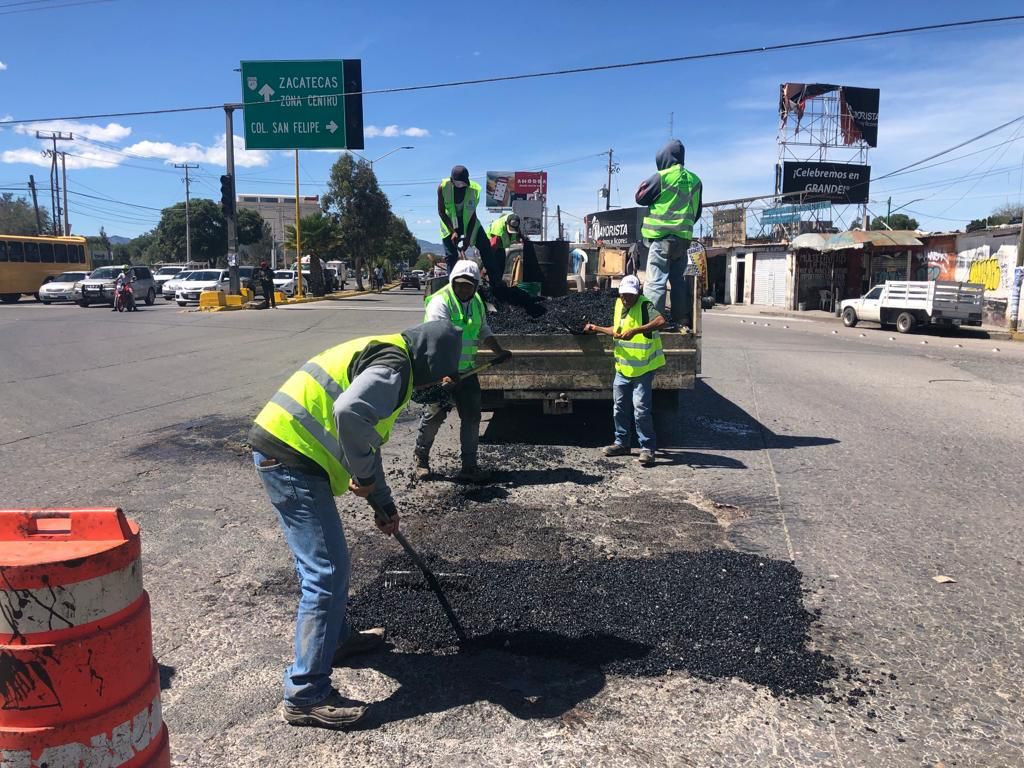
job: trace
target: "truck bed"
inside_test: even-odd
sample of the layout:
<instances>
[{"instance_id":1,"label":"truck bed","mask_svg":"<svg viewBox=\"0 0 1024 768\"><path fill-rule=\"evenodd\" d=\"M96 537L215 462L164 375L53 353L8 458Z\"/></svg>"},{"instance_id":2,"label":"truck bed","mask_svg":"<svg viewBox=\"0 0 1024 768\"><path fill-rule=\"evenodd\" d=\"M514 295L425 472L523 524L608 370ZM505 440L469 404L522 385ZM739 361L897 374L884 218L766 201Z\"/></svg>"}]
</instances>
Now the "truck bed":
<instances>
[{"instance_id":1,"label":"truck bed","mask_svg":"<svg viewBox=\"0 0 1024 768\"><path fill-rule=\"evenodd\" d=\"M546 411L570 413L572 400L611 400L614 369L612 353L613 339L604 335L499 335L497 337L503 347L513 352L513 358L508 363L479 374L479 379L484 396L484 407L490 409L515 401L543 401ZM654 378L654 389L674 391L693 388L700 369L700 335L669 332L661 335L666 361Z\"/></svg>"}]
</instances>

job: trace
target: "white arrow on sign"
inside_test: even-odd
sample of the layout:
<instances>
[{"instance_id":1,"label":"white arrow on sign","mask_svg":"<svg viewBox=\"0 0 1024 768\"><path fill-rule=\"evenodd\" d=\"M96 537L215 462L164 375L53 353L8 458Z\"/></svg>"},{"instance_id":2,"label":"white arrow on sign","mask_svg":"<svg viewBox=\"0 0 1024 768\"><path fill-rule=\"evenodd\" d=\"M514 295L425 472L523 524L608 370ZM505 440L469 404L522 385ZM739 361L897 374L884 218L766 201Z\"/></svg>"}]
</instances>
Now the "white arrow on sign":
<instances>
[{"instance_id":1,"label":"white arrow on sign","mask_svg":"<svg viewBox=\"0 0 1024 768\"><path fill-rule=\"evenodd\" d=\"M273 88L268 84L264 84L258 92L263 98L265 102L270 102L271 98L275 92Z\"/></svg>"},{"instance_id":2,"label":"white arrow on sign","mask_svg":"<svg viewBox=\"0 0 1024 768\"><path fill-rule=\"evenodd\" d=\"M331 120L326 126L327 130L333 135L339 127L335 122L336 121Z\"/></svg>"}]
</instances>

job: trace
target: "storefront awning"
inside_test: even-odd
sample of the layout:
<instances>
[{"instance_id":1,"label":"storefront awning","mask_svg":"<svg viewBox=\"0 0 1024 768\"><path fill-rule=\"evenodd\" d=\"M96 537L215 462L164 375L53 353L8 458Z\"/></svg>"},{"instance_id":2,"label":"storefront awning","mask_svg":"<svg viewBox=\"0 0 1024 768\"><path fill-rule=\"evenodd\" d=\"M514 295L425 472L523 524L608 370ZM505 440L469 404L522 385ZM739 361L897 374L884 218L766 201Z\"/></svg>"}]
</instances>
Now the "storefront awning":
<instances>
[{"instance_id":1,"label":"storefront awning","mask_svg":"<svg viewBox=\"0 0 1024 768\"><path fill-rule=\"evenodd\" d=\"M847 232L829 235L810 233L800 235L793 240L790 245L791 250L807 249L822 252L828 252L852 249L863 249L866 245L877 250L885 249L898 250L924 246L917 237L915 232L898 230L890 231L870 230L872 231L854 230Z\"/></svg>"}]
</instances>

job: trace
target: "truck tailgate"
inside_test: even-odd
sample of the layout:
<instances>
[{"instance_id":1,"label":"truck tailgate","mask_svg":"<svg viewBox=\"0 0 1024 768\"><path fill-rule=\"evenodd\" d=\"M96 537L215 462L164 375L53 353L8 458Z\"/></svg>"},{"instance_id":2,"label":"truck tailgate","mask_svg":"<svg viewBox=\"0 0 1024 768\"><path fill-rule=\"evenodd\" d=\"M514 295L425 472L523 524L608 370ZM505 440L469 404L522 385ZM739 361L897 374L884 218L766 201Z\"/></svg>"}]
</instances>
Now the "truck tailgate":
<instances>
[{"instance_id":1,"label":"truck tailgate","mask_svg":"<svg viewBox=\"0 0 1024 768\"><path fill-rule=\"evenodd\" d=\"M478 375L482 390L500 390L508 394L553 391L610 397L614 370L612 358L613 339L603 335L497 335L503 347L513 352L512 361ZM659 370L654 380L655 389L669 390L692 389L700 366L700 337L692 334L663 333L661 337L667 364Z\"/></svg>"}]
</instances>

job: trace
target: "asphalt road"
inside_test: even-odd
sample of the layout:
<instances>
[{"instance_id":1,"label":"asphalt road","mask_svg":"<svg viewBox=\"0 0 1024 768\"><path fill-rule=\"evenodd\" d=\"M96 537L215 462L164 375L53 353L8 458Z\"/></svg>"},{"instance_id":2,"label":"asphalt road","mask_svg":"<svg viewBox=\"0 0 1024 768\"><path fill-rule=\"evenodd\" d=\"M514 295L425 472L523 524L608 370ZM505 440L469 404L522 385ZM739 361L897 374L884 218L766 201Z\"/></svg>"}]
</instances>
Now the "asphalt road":
<instances>
[{"instance_id":1,"label":"asphalt road","mask_svg":"<svg viewBox=\"0 0 1024 768\"><path fill-rule=\"evenodd\" d=\"M803 604L816 615L803 652L831 655L836 672L821 692L791 696L774 692L751 676L707 672L719 666L681 663L659 675L633 675L496 650L473 656L390 651L335 672L335 681L347 694L379 703L371 727L348 734L289 728L279 720L280 675L289 657L296 596L289 555L251 466L244 439L252 417L291 372L323 348L368 332L398 330L421 319L422 296L396 293L353 300L308 304L261 312L197 313L162 304L123 316L102 308L0 304L0 506L120 505L143 526L145 581L153 603L155 652L162 666L164 711L177 766L636 765L1008 766L1024 764L1024 539L1021 528L1024 409L1024 344L881 331L712 311L706 313L702 378L676 409L658 415L662 458L653 470L601 457L598 447L611 439L610 407L588 407L566 421L516 411L485 418L482 460L503 472L494 486L472 490L447 482L415 483L409 471L415 414L403 415L385 452L410 539L443 558L493 562L567 560L583 565L717 550L794 563L803 577ZM379 575L381 559L398 550L375 531L361 501L342 498L357 591ZM443 429L434 465L443 476L456 470L455 430ZM707 614L729 610L728 594L707 605Z\"/></svg>"}]
</instances>

